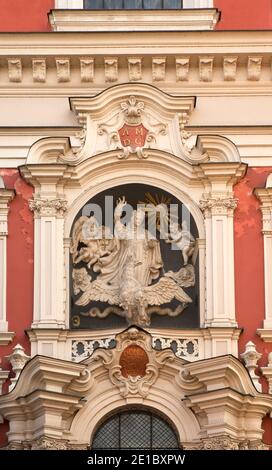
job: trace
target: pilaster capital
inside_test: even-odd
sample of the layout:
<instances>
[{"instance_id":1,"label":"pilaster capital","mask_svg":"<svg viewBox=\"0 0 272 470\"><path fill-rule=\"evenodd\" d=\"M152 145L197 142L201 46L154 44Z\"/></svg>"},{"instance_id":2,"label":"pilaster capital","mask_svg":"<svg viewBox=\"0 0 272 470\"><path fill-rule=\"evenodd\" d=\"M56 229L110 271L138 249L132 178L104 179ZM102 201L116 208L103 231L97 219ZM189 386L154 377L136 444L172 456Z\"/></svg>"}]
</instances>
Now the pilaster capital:
<instances>
[{"instance_id":1,"label":"pilaster capital","mask_svg":"<svg viewBox=\"0 0 272 470\"><path fill-rule=\"evenodd\" d=\"M255 188L254 193L256 197L260 200L261 204L262 204L261 209L263 213L267 213L270 211L272 211L272 187L267 187L265 188Z\"/></svg>"},{"instance_id":2,"label":"pilaster capital","mask_svg":"<svg viewBox=\"0 0 272 470\"><path fill-rule=\"evenodd\" d=\"M12 199L13 199L15 194L14 190L9 190L4 188L0 188L0 236L7 236L8 234L8 220L9 204Z\"/></svg>"},{"instance_id":3,"label":"pilaster capital","mask_svg":"<svg viewBox=\"0 0 272 470\"><path fill-rule=\"evenodd\" d=\"M200 209L204 212L205 217L208 217L212 215L233 215L234 210L236 209L238 200L234 198L232 193L204 193L203 198L199 202Z\"/></svg>"},{"instance_id":4,"label":"pilaster capital","mask_svg":"<svg viewBox=\"0 0 272 470\"><path fill-rule=\"evenodd\" d=\"M29 206L30 210L34 212L36 218L44 216L56 216L63 217L65 212L67 211L67 202L64 198L48 199L36 198L29 200Z\"/></svg>"},{"instance_id":5,"label":"pilaster capital","mask_svg":"<svg viewBox=\"0 0 272 470\"><path fill-rule=\"evenodd\" d=\"M260 200L261 205L260 209L262 213L263 228L262 232L264 236L271 236L272 234L272 187L268 187L264 188L255 188L254 192L255 196Z\"/></svg>"}]
</instances>

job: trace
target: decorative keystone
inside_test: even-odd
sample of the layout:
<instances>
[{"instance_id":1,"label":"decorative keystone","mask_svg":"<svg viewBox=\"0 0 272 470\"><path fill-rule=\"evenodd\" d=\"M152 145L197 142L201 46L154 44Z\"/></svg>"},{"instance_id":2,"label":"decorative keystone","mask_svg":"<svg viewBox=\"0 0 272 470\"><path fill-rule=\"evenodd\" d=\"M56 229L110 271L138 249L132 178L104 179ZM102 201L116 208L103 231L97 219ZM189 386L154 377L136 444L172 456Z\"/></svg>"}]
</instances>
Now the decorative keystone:
<instances>
[{"instance_id":1,"label":"decorative keystone","mask_svg":"<svg viewBox=\"0 0 272 470\"><path fill-rule=\"evenodd\" d=\"M255 344L253 342L249 341L246 345L246 347L245 352L240 355L243 360L244 360L245 364L245 365L254 384L256 389L260 392L262 391L261 385L259 382L259 378L255 373L256 368L258 367L257 363L258 361L262 356L262 354L257 352Z\"/></svg>"}]
</instances>

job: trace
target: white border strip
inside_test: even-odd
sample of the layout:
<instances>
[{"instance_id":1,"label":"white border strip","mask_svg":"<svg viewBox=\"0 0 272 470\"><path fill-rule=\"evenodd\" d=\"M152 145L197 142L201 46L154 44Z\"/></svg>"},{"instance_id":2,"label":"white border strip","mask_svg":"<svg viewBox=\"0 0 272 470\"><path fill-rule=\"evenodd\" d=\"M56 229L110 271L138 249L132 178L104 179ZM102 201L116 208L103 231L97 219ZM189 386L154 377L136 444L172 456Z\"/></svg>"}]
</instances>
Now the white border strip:
<instances>
[{"instance_id":1,"label":"white border strip","mask_svg":"<svg viewBox=\"0 0 272 470\"><path fill-rule=\"evenodd\" d=\"M55 8L58 9L83 9L83 0L55 0ZM183 0L183 4L184 8L212 8L213 6L213 0Z\"/></svg>"}]
</instances>

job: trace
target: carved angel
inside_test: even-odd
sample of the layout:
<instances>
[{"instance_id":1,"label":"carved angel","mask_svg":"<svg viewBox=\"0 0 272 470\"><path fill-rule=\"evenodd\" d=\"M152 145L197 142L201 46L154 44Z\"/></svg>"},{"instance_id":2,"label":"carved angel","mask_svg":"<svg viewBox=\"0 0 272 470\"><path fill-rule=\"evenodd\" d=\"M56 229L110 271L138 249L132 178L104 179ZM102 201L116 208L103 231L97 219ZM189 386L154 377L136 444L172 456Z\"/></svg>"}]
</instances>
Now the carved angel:
<instances>
[{"instance_id":1,"label":"carved angel","mask_svg":"<svg viewBox=\"0 0 272 470\"><path fill-rule=\"evenodd\" d=\"M75 293L82 293L75 303L79 306L86 306L91 302L98 301L122 308L128 323L133 323L143 326L149 325L151 313L155 313L153 308L148 312L148 306L154 307L170 303L174 299L181 303L182 310L193 300L181 288L194 285L194 268L190 264L176 273L170 272L162 275L163 263L160 246L160 241L153 237L145 227L145 209L141 207L133 211L131 219L127 225L122 224L122 213L127 203L125 197L118 199L114 215L115 225L114 237L110 238L109 228L100 226L94 217L81 217L75 225L73 232L73 242L70 248L75 265L82 261L97 274L96 279L92 280L86 270L74 270L73 276ZM186 265L196 241L183 224L183 230L178 232L178 236L173 235L169 243L180 243Z\"/></svg>"},{"instance_id":2,"label":"carved angel","mask_svg":"<svg viewBox=\"0 0 272 470\"><path fill-rule=\"evenodd\" d=\"M166 243L176 245L180 251L181 250L183 256L184 266L186 266L189 260L192 256L194 252L195 248L195 239L188 229L186 220L184 220L181 225L181 229L178 223L171 223L170 238L166 239Z\"/></svg>"},{"instance_id":3,"label":"carved angel","mask_svg":"<svg viewBox=\"0 0 272 470\"><path fill-rule=\"evenodd\" d=\"M109 231L108 227L100 226L97 220L94 216L88 217L82 215L75 224L73 231L70 251L75 265L81 262L85 262L89 268L95 264L101 257L111 253L114 248L115 244L114 240L110 239Z\"/></svg>"}]
</instances>

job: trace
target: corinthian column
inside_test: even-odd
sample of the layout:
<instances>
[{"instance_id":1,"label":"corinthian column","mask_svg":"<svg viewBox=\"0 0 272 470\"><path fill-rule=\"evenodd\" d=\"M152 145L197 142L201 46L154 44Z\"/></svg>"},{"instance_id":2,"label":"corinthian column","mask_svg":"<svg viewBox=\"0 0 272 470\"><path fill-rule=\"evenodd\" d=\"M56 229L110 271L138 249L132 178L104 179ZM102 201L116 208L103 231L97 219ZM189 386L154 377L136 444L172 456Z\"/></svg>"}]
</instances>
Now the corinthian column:
<instances>
[{"instance_id":1,"label":"corinthian column","mask_svg":"<svg viewBox=\"0 0 272 470\"><path fill-rule=\"evenodd\" d=\"M66 180L66 165L51 164L53 165L29 165L21 170L24 176L35 188L34 198L29 201L29 207L34 213L35 220L34 225L35 242L34 249L34 307L32 328L65 328L66 324L64 304L65 300L64 295L64 248L63 241L64 219L67 207L67 203L63 192Z\"/></svg>"},{"instance_id":2,"label":"corinthian column","mask_svg":"<svg viewBox=\"0 0 272 470\"><path fill-rule=\"evenodd\" d=\"M265 318L263 324L263 328L269 330L270 342L272 339L272 180L271 174L267 181L266 188L256 188L254 192L256 196L257 196L261 203L261 207L263 226L262 231L264 243L264 268L265 290Z\"/></svg>"},{"instance_id":3,"label":"corinthian column","mask_svg":"<svg viewBox=\"0 0 272 470\"><path fill-rule=\"evenodd\" d=\"M205 326L214 327L236 327L235 300L234 259L234 235L233 218L235 209L237 205L237 201L233 196L233 186L244 173L246 167L238 163L211 163L201 165L204 186L206 190L203 194L199 204L205 218L206 236L206 305Z\"/></svg>"}]
</instances>

